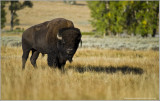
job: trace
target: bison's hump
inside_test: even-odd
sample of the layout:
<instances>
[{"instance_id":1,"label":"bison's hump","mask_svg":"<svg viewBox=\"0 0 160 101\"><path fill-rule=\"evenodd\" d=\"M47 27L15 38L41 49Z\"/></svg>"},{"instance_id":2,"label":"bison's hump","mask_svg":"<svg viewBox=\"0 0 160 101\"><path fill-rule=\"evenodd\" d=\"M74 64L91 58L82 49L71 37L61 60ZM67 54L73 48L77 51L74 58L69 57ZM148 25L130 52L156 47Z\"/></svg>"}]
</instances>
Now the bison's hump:
<instances>
[{"instance_id":1,"label":"bison's hump","mask_svg":"<svg viewBox=\"0 0 160 101\"><path fill-rule=\"evenodd\" d=\"M62 18L57 18L52 20L48 23L47 28L48 26L48 31L46 37L48 43L52 43L52 42L57 40L57 36L56 38L57 34L58 32L59 34L59 30L63 28L75 27L74 26L74 25L72 21Z\"/></svg>"}]
</instances>

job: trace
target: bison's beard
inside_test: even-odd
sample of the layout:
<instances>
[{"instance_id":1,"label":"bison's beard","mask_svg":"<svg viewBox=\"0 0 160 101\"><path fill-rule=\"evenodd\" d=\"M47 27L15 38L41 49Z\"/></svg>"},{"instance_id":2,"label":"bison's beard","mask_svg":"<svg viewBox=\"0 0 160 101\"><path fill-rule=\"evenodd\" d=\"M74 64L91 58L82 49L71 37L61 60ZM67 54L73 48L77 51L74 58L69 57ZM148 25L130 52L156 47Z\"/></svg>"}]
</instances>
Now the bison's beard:
<instances>
[{"instance_id":1,"label":"bison's beard","mask_svg":"<svg viewBox=\"0 0 160 101\"><path fill-rule=\"evenodd\" d=\"M48 56L47 61L49 66L52 67L53 66L57 67L58 66L58 62L56 56L53 54L48 54Z\"/></svg>"},{"instance_id":2,"label":"bison's beard","mask_svg":"<svg viewBox=\"0 0 160 101\"><path fill-rule=\"evenodd\" d=\"M70 58L67 60L71 63L73 61L72 58Z\"/></svg>"},{"instance_id":3,"label":"bison's beard","mask_svg":"<svg viewBox=\"0 0 160 101\"><path fill-rule=\"evenodd\" d=\"M71 64L72 60L73 55L69 55L66 57L67 59Z\"/></svg>"}]
</instances>

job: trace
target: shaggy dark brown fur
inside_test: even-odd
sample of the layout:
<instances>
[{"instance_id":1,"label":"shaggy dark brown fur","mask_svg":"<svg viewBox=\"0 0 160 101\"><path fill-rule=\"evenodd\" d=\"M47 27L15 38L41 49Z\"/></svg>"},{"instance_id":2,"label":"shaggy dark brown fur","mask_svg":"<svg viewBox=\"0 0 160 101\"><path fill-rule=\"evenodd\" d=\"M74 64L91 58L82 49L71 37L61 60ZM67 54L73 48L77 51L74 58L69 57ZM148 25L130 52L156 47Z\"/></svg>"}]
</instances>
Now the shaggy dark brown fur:
<instances>
[{"instance_id":1,"label":"shaggy dark brown fur","mask_svg":"<svg viewBox=\"0 0 160 101\"><path fill-rule=\"evenodd\" d=\"M23 33L22 38L22 47L23 51L22 60L22 66L23 70L25 68L25 64L28 57L30 51L32 51L32 55L30 59L31 60L31 64L35 67L37 67L36 62L37 59L39 55L39 53L46 54L48 54L48 60L47 58L48 64L49 66L54 67L58 67L60 68L64 66L67 60L72 61L72 58L76 51L81 40L81 34L79 29L78 28L74 28L73 22L62 18L58 18L50 21L47 21L43 23L33 26L29 28ZM59 38L60 36L60 40Z\"/></svg>"}]
</instances>

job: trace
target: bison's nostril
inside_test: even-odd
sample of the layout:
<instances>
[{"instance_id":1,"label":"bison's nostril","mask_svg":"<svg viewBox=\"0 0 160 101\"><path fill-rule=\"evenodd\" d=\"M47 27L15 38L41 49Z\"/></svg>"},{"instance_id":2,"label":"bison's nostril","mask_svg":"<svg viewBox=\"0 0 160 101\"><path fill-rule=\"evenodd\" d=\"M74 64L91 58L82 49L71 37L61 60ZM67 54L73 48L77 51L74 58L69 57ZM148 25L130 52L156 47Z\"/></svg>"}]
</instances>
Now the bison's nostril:
<instances>
[{"instance_id":1,"label":"bison's nostril","mask_svg":"<svg viewBox=\"0 0 160 101\"><path fill-rule=\"evenodd\" d=\"M73 52L71 51L74 49L68 49L65 51L69 54Z\"/></svg>"},{"instance_id":2,"label":"bison's nostril","mask_svg":"<svg viewBox=\"0 0 160 101\"><path fill-rule=\"evenodd\" d=\"M70 48L71 49L66 49L69 51L74 50Z\"/></svg>"},{"instance_id":3,"label":"bison's nostril","mask_svg":"<svg viewBox=\"0 0 160 101\"><path fill-rule=\"evenodd\" d=\"M71 52L67 51L68 54Z\"/></svg>"}]
</instances>

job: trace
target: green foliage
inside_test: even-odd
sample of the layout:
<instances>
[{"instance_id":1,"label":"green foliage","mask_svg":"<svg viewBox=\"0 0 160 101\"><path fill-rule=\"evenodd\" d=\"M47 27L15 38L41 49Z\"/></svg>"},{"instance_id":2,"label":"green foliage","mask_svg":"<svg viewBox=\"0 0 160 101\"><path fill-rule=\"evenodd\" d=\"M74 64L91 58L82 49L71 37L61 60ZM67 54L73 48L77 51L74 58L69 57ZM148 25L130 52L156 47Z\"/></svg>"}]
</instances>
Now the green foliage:
<instances>
[{"instance_id":1,"label":"green foliage","mask_svg":"<svg viewBox=\"0 0 160 101\"><path fill-rule=\"evenodd\" d=\"M20 0L16 0L14 1L10 1L10 4L9 9L11 13L11 30L13 30L13 28L15 25L19 25L19 21L18 16L16 12L17 11L22 9L26 7L32 7L33 5L31 1L25 1L22 3L18 1Z\"/></svg>"},{"instance_id":2,"label":"green foliage","mask_svg":"<svg viewBox=\"0 0 160 101\"><path fill-rule=\"evenodd\" d=\"M4 28L5 27L6 17L6 12L4 8L5 8L5 4L6 2L5 1L1 1L1 28Z\"/></svg>"},{"instance_id":3,"label":"green foliage","mask_svg":"<svg viewBox=\"0 0 160 101\"><path fill-rule=\"evenodd\" d=\"M24 1L22 5L23 9L25 7L30 7L30 9L33 5L33 3L29 1Z\"/></svg>"},{"instance_id":4,"label":"green foliage","mask_svg":"<svg viewBox=\"0 0 160 101\"><path fill-rule=\"evenodd\" d=\"M135 5L130 8L134 10L133 14L134 12L134 18L136 21L131 23L132 29L130 30L135 30L136 35L137 34L140 34L144 37L149 35L147 34L152 34L150 35L155 36L156 31L155 33L154 30L157 29L158 25L158 19L159 21L158 16L159 8L158 4L159 5L158 1L150 1L146 2L140 1L136 1L135 3L134 1L132 5ZM134 26L135 25L137 26Z\"/></svg>"},{"instance_id":5,"label":"green foliage","mask_svg":"<svg viewBox=\"0 0 160 101\"><path fill-rule=\"evenodd\" d=\"M159 8L159 2L157 1L89 1L88 4L89 9L90 7L91 13L91 18L92 16L91 24L95 27L97 31L107 34L119 35L125 31L129 34L133 33L134 34L139 34L144 37L149 35L150 34L154 37L158 28L158 24L159 16L158 18Z\"/></svg>"},{"instance_id":6,"label":"green foliage","mask_svg":"<svg viewBox=\"0 0 160 101\"><path fill-rule=\"evenodd\" d=\"M83 32L80 34L85 35L95 35L95 33L93 32Z\"/></svg>"},{"instance_id":7,"label":"green foliage","mask_svg":"<svg viewBox=\"0 0 160 101\"><path fill-rule=\"evenodd\" d=\"M95 27L97 31L101 32L102 34L105 33L106 33L106 28L107 24L105 22L107 10L106 7L106 1L88 1L88 6L91 10L91 17L94 19L90 20L90 21L93 26L94 27Z\"/></svg>"},{"instance_id":8,"label":"green foliage","mask_svg":"<svg viewBox=\"0 0 160 101\"><path fill-rule=\"evenodd\" d=\"M124 16L125 10L125 4L126 6L125 2L121 1L123 2L119 2L113 1L114 2L110 2L109 5L109 11L110 17L109 15L110 23L110 28L111 32L113 32L115 34L119 34L123 32L124 28L123 26L125 22L125 14Z\"/></svg>"}]
</instances>

